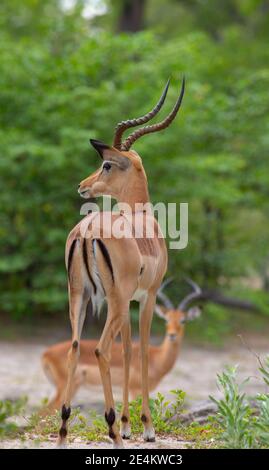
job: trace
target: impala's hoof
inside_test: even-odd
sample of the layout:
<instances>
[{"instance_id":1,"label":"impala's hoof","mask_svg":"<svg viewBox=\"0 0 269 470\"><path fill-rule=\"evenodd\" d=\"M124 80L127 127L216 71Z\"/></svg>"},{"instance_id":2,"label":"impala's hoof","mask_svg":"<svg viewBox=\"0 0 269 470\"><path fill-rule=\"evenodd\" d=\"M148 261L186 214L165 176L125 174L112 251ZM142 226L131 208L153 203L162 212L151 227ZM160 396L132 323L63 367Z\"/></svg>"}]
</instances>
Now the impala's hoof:
<instances>
[{"instance_id":1,"label":"impala's hoof","mask_svg":"<svg viewBox=\"0 0 269 470\"><path fill-rule=\"evenodd\" d=\"M143 438L145 442L155 442L156 438L155 440L155 433L154 429L145 429L143 434Z\"/></svg>"},{"instance_id":2,"label":"impala's hoof","mask_svg":"<svg viewBox=\"0 0 269 470\"><path fill-rule=\"evenodd\" d=\"M155 442L156 440L156 438L154 437L147 437L149 438L144 438L144 441L147 442Z\"/></svg>"},{"instance_id":3,"label":"impala's hoof","mask_svg":"<svg viewBox=\"0 0 269 470\"><path fill-rule=\"evenodd\" d=\"M63 439L59 437L57 441L56 447L59 449L66 449L67 447L67 443L66 439Z\"/></svg>"},{"instance_id":4,"label":"impala's hoof","mask_svg":"<svg viewBox=\"0 0 269 470\"><path fill-rule=\"evenodd\" d=\"M115 442L114 440L113 444L113 448L116 449L123 449L124 447L124 446L122 441Z\"/></svg>"},{"instance_id":5,"label":"impala's hoof","mask_svg":"<svg viewBox=\"0 0 269 470\"><path fill-rule=\"evenodd\" d=\"M120 434L123 440L124 439L130 439L131 437L131 429L129 425L127 424L126 424L122 426L120 430Z\"/></svg>"}]
</instances>

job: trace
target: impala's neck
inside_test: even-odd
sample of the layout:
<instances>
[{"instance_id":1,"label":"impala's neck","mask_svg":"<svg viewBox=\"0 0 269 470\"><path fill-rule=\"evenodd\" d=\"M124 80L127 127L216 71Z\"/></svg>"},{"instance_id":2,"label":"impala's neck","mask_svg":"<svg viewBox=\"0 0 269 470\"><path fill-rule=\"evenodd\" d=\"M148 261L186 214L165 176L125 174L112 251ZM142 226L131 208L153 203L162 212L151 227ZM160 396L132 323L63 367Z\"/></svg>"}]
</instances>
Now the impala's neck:
<instances>
[{"instance_id":1,"label":"impala's neck","mask_svg":"<svg viewBox=\"0 0 269 470\"><path fill-rule=\"evenodd\" d=\"M164 375L171 370L175 363L178 356L180 346L182 341L183 335L183 331L178 334L174 340L171 340L168 335L166 335L163 342L160 347L160 352L158 356L157 365L160 375Z\"/></svg>"},{"instance_id":2,"label":"impala's neck","mask_svg":"<svg viewBox=\"0 0 269 470\"><path fill-rule=\"evenodd\" d=\"M144 169L143 169L136 174L131 174L128 179L126 183L122 189L119 193L116 198L118 202L118 207L121 209L126 210L126 205L128 205L133 213L135 211L140 208L135 206L138 204L145 204L150 202L148 188L147 178Z\"/></svg>"}]
</instances>

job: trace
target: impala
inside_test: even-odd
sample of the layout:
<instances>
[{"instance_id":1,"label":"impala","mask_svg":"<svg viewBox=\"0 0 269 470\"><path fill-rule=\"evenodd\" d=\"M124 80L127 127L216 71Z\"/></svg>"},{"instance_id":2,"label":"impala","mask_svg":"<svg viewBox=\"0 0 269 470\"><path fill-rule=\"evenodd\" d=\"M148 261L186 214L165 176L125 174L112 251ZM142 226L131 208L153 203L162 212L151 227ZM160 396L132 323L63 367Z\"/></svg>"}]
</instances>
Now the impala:
<instances>
[{"instance_id":1,"label":"impala","mask_svg":"<svg viewBox=\"0 0 269 470\"><path fill-rule=\"evenodd\" d=\"M184 334L185 323L194 319L200 315L200 309L197 307L188 308L191 303L200 298L201 290L193 281L190 281L193 288L193 292L187 296L175 307L171 301L163 291L167 280L158 291L157 295L162 302L162 305L156 305L155 310L156 314L166 321L166 334L162 343L158 346L149 345L149 391L154 390L160 382L169 372L173 367L177 359ZM63 400L64 389L67 378L66 356L71 346L71 341L66 341L54 345L48 348L42 355L42 363L43 369L47 377L56 388L56 395L42 412L47 413L52 412L59 408ZM100 384L100 377L99 370L94 352L97 347L97 340L82 340L80 343L80 354L79 363L76 372L71 397L72 398L81 386L86 385L95 386ZM133 354L130 364L130 373L129 388L132 399L141 394L141 370L139 356L139 344L137 341L132 343L132 350ZM122 368L123 364L122 357L122 347L120 343L114 343L111 352L111 362L110 360L112 384L115 386L122 386L123 380Z\"/></svg>"},{"instance_id":2,"label":"impala","mask_svg":"<svg viewBox=\"0 0 269 470\"><path fill-rule=\"evenodd\" d=\"M87 305L90 300L97 311L104 297L107 303L107 316L105 326L95 351L103 387L105 402L105 417L114 447L123 447L122 439L130 436L128 399L129 393L129 374L131 355L131 340L129 310L130 300L137 300L140 305L140 316L139 320L142 386L142 411L141 418L144 428L143 436L146 441L155 441L155 436L149 406L148 355L148 345L152 318L157 292L167 268L167 248L158 223L152 215L142 210L137 210L137 204L149 204L147 177L140 156L131 147L136 140L146 134L159 131L169 126L178 112L184 93L184 79L180 94L173 109L167 117L159 123L143 127L133 132L122 142L123 132L129 128L146 123L157 114L164 102L169 86L168 82L159 101L152 111L140 118L124 121L117 125L114 138L113 146L91 139L91 143L103 160L100 168L80 183L78 190L80 195L85 198L109 195L117 200L120 212L115 214L110 212L94 212L85 217L69 234L66 245L66 264L68 275L69 309L72 331L72 344L68 354L68 374L64 402L62 408L62 422L59 432L58 445L64 445L67 437L67 422L71 412L70 403L74 385L74 378L79 356L79 345ZM123 401L120 433L117 427L110 371L111 346L120 331L123 348ZM111 225L123 224L133 232L132 219L135 212L136 227L140 229L141 237L133 236L120 237L111 232ZM145 226L152 226L154 235L148 239L145 234Z\"/></svg>"}]
</instances>

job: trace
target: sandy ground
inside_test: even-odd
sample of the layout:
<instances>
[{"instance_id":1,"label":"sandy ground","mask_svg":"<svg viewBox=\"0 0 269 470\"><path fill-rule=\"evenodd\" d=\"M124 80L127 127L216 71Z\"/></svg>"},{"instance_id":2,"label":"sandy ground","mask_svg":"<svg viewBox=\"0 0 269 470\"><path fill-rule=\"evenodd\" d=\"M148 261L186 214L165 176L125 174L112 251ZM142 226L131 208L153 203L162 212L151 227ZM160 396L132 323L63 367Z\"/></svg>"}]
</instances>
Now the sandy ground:
<instances>
[{"instance_id":1,"label":"sandy ground","mask_svg":"<svg viewBox=\"0 0 269 470\"><path fill-rule=\"evenodd\" d=\"M209 395L220 396L216 384L216 374L222 370L226 364L238 365L239 370L239 378L243 380L247 377L251 377L246 389L250 395L256 392L264 392L264 386L259 376L257 358L241 342L239 338L235 338L233 342L221 349L198 347L184 344L174 369L168 374L158 387L158 391L171 398L169 391L176 388L184 390L187 394L187 404L190 409L207 400ZM15 399L24 395L28 396L29 411L38 407L44 397L51 397L53 393L53 388L44 375L40 365L40 357L47 345L45 341L41 344L33 342L27 344L20 342L6 342L0 341L0 399ZM79 405L86 409L95 408L102 413L103 407L103 391L99 388L84 388L79 391L72 406ZM262 358L269 353L269 342L266 337L252 337L244 338L250 348ZM187 443L168 439L158 440L158 444L148 444L147 447L174 448L184 448ZM1 441L0 447L31 447L35 444L30 442L22 443L18 441ZM125 447L146 447L145 443L129 441ZM85 446L89 448L110 447L110 444L101 443L95 445ZM52 441L42 444L41 447L54 447L54 438ZM115 400L121 400L121 394L119 389L115 389ZM86 447L79 441L72 443L72 447Z\"/></svg>"}]
</instances>

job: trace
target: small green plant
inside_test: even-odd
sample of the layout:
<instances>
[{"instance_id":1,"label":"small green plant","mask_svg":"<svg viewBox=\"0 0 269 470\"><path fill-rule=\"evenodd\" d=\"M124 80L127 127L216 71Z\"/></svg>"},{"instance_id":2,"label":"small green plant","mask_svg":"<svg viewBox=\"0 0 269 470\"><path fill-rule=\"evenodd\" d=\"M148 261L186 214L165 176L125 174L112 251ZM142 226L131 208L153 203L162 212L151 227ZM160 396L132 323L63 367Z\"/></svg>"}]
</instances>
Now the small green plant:
<instances>
[{"instance_id":1,"label":"small green plant","mask_svg":"<svg viewBox=\"0 0 269 470\"><path fill-rule=\"evenodd\" d=\"M19 431L18 425L11 420L22 414L27 401L26 397L21 398L15 401L5 400L0 400L0 438L6 437L11 437L14 433Z\"/></svg>"},{"instance_id":2,"label":"small green plant","mask_svg":"<svg viewBox=\"0 0 269 470\"><path fill-rule=\"evenodd\" d=\"M241 384L237 384L237 371L236 367L227 367L223 373L218 375L218 384L223 393L223 399L217 399L211 396L211 400L217 405L217 413L216 420L222 430L221 439L224 447L231 448L241 448L245 449L252 448L269 448L269 393L258 394L250 401L243 392L244 385L249 380L247 379ZM269 384L269 357L262 363L259 358L260 365L259 369L262 375L262 379L267 387Z\"/></svg>"},{"instance_id":3,"label":"small green plant","mask_svg":"<svg viewBox=\"0 0 269 470\"><path fill-rule=\"evenodd\" d=\"M222 390L224 395L222 399L218 400L210 396L210 399L218 406L217 421L223 430L223 434L222 438L227 448L250 448L252 445L252 436L249 423L252 411L246 400L244 393L241 393L242 384L238 385L236 381L236 367L227 367L225 371L221 374L218 374L218 385Z\"/></svg>"},{"instance_id":4,"label":"small green plant","mask_svg":"<svg viewBox=\"0 0 269 470\"><path fill-rule=\"evenodd\" d=\"M171 421L170 418L182 412L185 397L185 393L180 390L174 390L170 392L175 396L175 401L166 400L162 394L158 393L155 399L150 399L150 405L154 427L157 433L171 432L175 434L178 432L179 426L176 421ZM94 411L90 411L85 415L81 413L80 409L73 409L69 425L69 438L71 441L77 437L86 442L93 441L103 441L107 439L107 426L103 417ZM59 413L56 413L45 417L41 417L36 413L32 415L28 421L28 425L26 431L30 434L32 433L41 440L57 437L60 419ZM130 418L133 436L137 435L142 432L141 414L142 402L141 396L130 402ZM120 413L121 408L121 404L117 404L117 412Z\"/></svg>"},{"instance_id":5,"label":"small green plant","mask_svg":"<svg viewBox=\"0 0 269 470\"><path fill-rule=\"evenodd\" d=\"M170 400L166 400L163 394L157 393L156 399L150 398L150 407L154 428L157 433L167 432L171 431L172 433L175 429L175 423L169 420L174 416L178 414L182 413L185 397L185 393L180 390L173 390L169 392L176 396L173 402ZM130 418L132 430L132 434L137 434L142 432L141 414L142 404L142 397L140 396L134 400L130 402ZM116 410L120 411L120 405L118 405Z\"/></svg>"}]
</instances>

